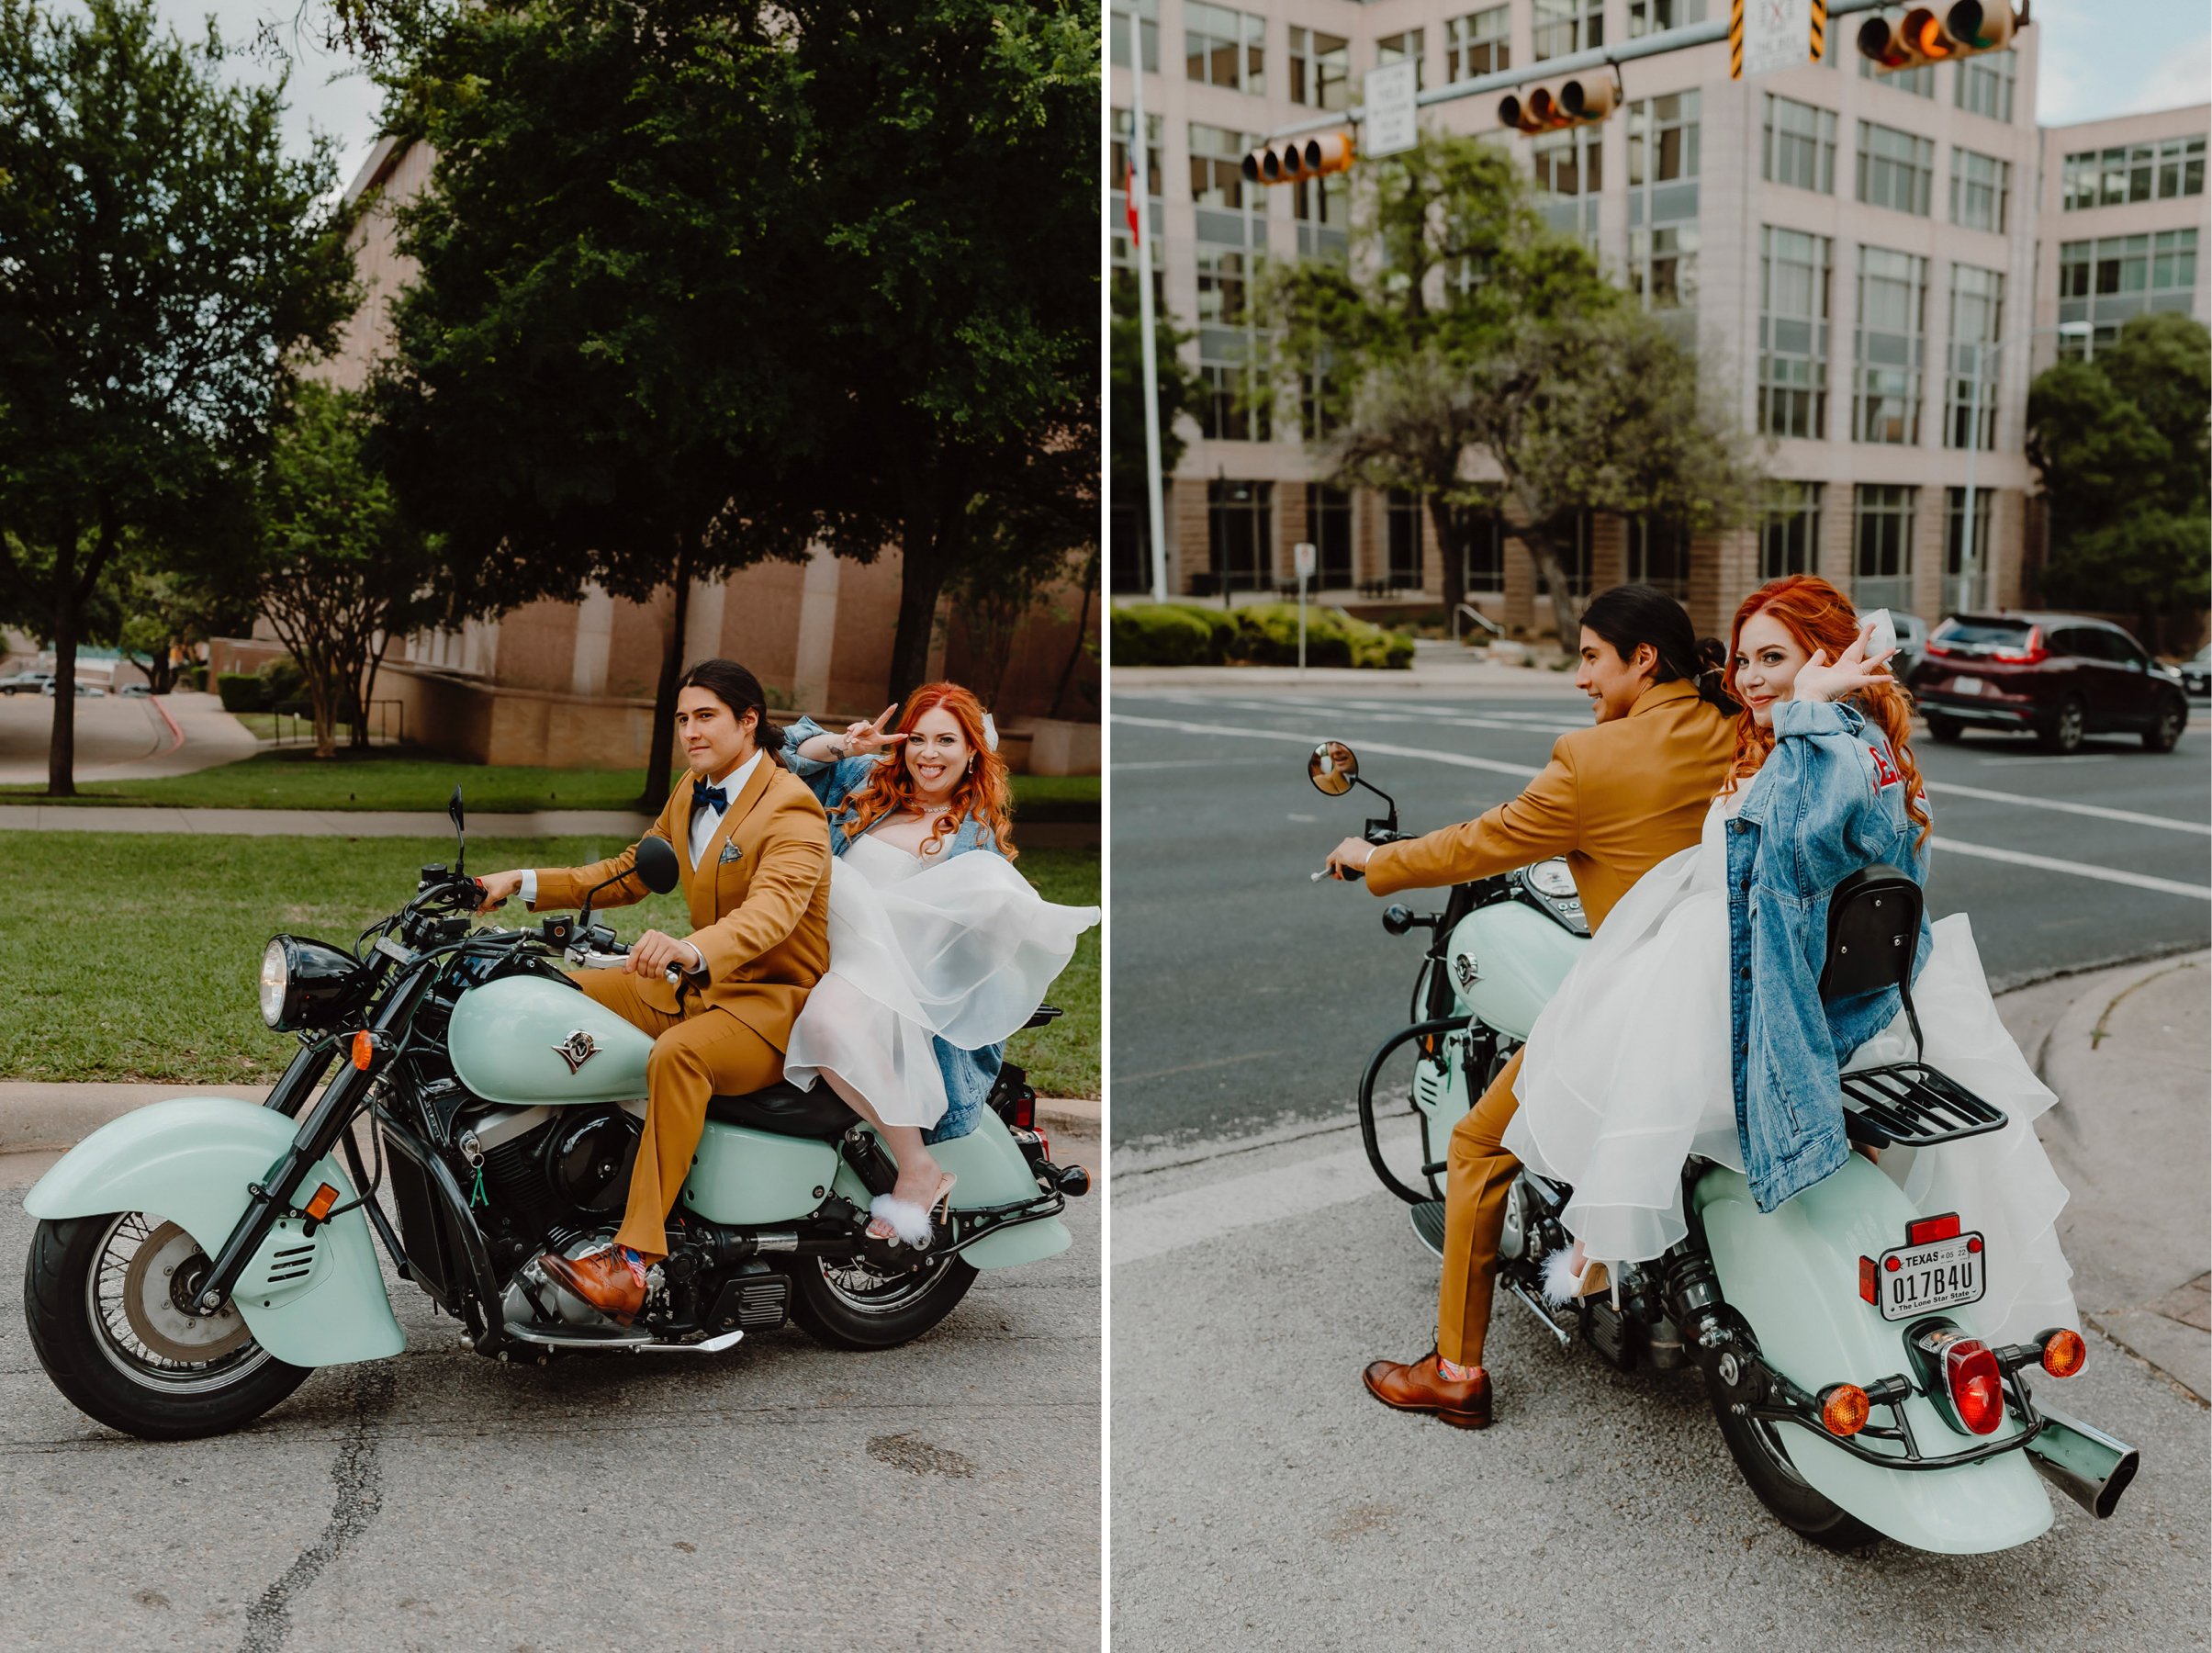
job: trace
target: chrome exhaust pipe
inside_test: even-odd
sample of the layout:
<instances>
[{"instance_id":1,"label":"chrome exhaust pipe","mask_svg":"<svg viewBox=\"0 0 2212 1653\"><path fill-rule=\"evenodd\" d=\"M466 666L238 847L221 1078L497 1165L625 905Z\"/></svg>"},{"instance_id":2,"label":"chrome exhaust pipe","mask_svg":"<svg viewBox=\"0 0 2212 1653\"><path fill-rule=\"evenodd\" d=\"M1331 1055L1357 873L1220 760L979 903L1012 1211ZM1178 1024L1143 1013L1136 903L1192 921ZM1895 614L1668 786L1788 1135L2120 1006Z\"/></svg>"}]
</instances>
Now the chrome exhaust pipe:
<instances>
[{"instance_id":1,"label":"chrome exhaust pipe","mask_svg":"<svg viewBox=\"0 0 2212 1653\"><path fill-rule=\"evenodd\" d=\"M2025 1448L2044 1478L2100 1520L2109 1516L2139 1467L2139 1451L2090 1424L2046 1407L2040 1409L2044 1426Z\"/></svg>"}]
</instances>

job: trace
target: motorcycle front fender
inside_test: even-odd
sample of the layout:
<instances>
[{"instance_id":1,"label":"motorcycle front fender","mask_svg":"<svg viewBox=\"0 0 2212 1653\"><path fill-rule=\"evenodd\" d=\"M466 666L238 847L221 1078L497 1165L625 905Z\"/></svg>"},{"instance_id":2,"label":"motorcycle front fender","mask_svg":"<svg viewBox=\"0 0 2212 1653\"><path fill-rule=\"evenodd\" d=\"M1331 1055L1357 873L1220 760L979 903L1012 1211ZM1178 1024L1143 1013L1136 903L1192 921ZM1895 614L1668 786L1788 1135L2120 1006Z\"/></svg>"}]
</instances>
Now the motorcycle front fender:
<instances>
[{"instance_id":1,"label":"motorcycle front fender","mask_svg":"<svg viewBox=\"0 0 2212 1653\"><path fill-rule=\"evenodd\" d=\"M956 1179L950 1203L954 1211L1005 1206L1041 1198L1037 1181L1023 1153L996 1112L984 1107L974 1130L960 1137L930 1145L929 1153ZM960 1254L978 1269L1000 1268L1041 1260L1070 1248L1073 1236L1058 1217L1048 1217L1003 1229L965 1248ZM871 1197L848 1164L838 1164L837 1190L865 1211Z\"/></svg>"},{"instance_id":2,"label":"motorcycle front fender","mask_svg":"<svg viewBox=\"0 0 2212 1653\"><path fill-rule=\"evenodd\" d=\"M103 1125L69 1152L28 1191L24 1209L36 1219L57 1220L132 1210L176 1222L212 1258L249 1206L248 1185L261 1180L296 1137L296 1122L265 1108L222 1096L185 1096L149 1105ZM390 1356L404 1348L405 1338L392 1312L365 1215L355 1209L316 1227L311 1236L299 1218L282 1218L241 1276L232 1298L255 1339L275 1357L298 1366L321 1366ZM320 1182L338 1189L338 1205L351 1204L355 1193L344 1172L327 1156L309 1170L301 1187L309 1195Z\"/></svg>"},{"instance_id":3,"label":"motorcycle front fender","mask_svg":"<svg viewBox=\"0 0 2212 1653\"><path fill-rule=\"evenodd\" d=\"M1768 1214L1759 1213L1745 1176L1715 1166L1701 1179L1693 1195L1724 1295L1751 1325L1766 1361L1811 1393L1840 1381L1864 1385L1912 1369L1903 1342L1904 1321L1888 1321L1858 1295L1858 1260L1903 1244L1908 1222L1920 1216L1895 1185L1866 1158L1853 1153L1841 1169ZM1816 1490L1863 1522L1900 1543L1934 1553L1981 1554L2009 1548L2038 1537L2053 1523L2050 1501L2027 1451L2017 1450L1948 1469L1896 1470L1869 1464L1805 1428L1777 1425L1792 1465ZM1931 1457L2018 1435L2023 1428L2009 1413L1992 1437L1965 1437L1944 1421L1933 1401L1915 1391L1903 1404L1921 1452ZM1970 1306L1945 1312L1970 1333L1980 1335Z\"/></svg>"}]
</instances>

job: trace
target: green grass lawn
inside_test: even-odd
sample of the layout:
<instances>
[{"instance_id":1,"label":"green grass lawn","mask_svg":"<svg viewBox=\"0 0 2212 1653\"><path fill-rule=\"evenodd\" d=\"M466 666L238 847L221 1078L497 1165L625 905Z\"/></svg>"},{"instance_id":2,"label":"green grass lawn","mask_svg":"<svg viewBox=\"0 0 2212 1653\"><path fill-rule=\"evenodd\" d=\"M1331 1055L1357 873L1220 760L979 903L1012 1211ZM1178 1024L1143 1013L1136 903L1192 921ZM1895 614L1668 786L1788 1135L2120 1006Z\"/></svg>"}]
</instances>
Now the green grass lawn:
<instances>
[{"instance_id":1,"label":"green grass lawn","mask_svg":"<svg viewBox=\"0 0 2212 1653\"><path fill-rule=\"evenodd\" d=\"M340 810L442 810L455 785L460 784L470 814L518 813L544 809L623 809L635 804L643 784L643 771L490 767L378 749L318 760L308 747L266 751L228 765L177 777L85 783L77 799L55 802L148 806ZM1050 777L1014 776L1017 821L1097 820L1102 780L1096 776ZM29 799L42 791L36 785L0 786L0 802Z\"/></svg>"},{"instance_id":2,"label":"green grass lawn","mask_svg":"<svg viewBox=\"0 0 2212 1653\"><path fill-rule=\"evenodd\" d=\"M451 859L452 840L14 832L6 839L17 887L0 911L0 1078L38 1081L162 1081L183 1085L271 1083L292 1056L294 1041L261 1022L254 993L260 957L269 935L285 930L343 946L411 894L421 864ZM1100 937L1093 928L1048 997L1069 1014L1046 1029L1014 1035L1007 1056L1027 1069L1040 1095L1097 1097L1101 1080ZM477 871L584 863L621 848L614 840L471 838L468 859ZM1096 849L1026 851L1016 865L1050 900L1095 905L1101 861ZM624 939L649 927L681 934L691 928L679 898L668 894L609 915Z\"/></svg>"}]
</instances>

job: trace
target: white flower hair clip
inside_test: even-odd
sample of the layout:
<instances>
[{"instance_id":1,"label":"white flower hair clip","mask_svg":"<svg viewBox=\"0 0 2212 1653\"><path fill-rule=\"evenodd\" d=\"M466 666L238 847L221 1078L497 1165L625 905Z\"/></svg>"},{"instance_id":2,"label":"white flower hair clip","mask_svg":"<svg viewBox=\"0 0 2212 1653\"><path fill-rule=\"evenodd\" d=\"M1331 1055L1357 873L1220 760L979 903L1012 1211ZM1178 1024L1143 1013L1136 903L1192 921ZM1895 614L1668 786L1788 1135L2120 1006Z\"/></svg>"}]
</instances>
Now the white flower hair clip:
<instances>
[{"instance_id":1,"label":"white flower hair clip","mask_svg":"<svg viewBox=\"0 0 2212 1653\"><path fill-rule=\"evenodd\" d=\"M994 717L987 711L982 716L982 729L986 748L994 753L998 751L999 745L999 737Z\"/></svg>"}]
</instances>

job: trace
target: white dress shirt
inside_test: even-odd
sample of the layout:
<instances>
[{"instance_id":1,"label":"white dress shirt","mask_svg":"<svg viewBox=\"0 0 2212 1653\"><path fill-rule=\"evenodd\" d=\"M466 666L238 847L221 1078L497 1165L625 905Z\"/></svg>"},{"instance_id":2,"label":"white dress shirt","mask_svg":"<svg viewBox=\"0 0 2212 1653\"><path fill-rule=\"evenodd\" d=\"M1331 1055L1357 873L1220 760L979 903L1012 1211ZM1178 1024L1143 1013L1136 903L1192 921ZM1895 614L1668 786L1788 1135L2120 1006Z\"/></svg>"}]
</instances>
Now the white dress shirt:
<instances>
[{"instance_id":1,"label":"white dress shirt","mask_svg":"<svg viewBox=\"0 0 2212 1653\"><path fill-rule=\"evenodd\" d=\"M692 869L696 869L726 813L703 804L693 809L691 825L688 859ZM758 747L750 757L719 780L708 783L722 786L729 804L733 805L764 755ZM537 869L523 871L519 894L525 905L535 905L537 891ZM695 946L690 949L697 961L689 973L701 974L705 971L703 957Z\"/></svg>"}]
</instances>

